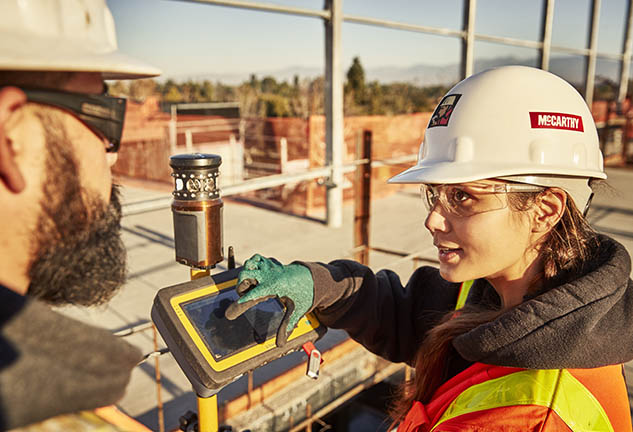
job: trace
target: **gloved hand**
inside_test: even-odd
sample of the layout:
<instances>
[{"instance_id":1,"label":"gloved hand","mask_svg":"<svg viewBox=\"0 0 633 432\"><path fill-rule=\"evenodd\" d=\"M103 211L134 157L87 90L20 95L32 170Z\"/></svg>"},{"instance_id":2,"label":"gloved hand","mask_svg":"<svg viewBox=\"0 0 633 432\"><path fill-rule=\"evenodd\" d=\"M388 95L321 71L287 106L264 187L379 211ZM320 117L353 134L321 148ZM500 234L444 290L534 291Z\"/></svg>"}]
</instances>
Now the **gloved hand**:
<instances>
[{"instance_id":1,"label":"gloved hand","mask_svg":"<svg viewBox=\"0 0 633 432\"><path fill-rule=\"evenodd\" d=\"M310 270L301 264L295 264L283 265L276 260L267 258L257 254L244 262L244 268L238 276L238 285L236 289L240 299L229 306L224 314L229 320L233 320L255 305L271 298L277 297L284 306L286 310L277 333L276 342L277 346L281 347L287 342L287 338L301 318L309 311L313 304L314 296L314 284Z\"/></svg>"}]
</instances>

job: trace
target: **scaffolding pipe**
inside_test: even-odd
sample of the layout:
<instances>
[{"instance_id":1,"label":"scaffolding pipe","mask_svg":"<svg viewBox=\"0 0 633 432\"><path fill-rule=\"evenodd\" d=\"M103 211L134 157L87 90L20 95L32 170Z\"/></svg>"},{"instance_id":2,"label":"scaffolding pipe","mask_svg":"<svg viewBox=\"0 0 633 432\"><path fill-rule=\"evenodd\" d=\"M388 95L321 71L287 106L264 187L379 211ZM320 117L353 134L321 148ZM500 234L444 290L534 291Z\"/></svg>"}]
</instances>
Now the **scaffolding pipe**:
<instances>
[{"instance_id":1,"label":"scaffolding pipe","mask_svg":"<svg viewBox=\"0 0 633 432\"><path fill-rule=\"evenodd\" d=\"M387 20L351 15L343 15L343 21L352 23L368 25L415 32L429 34L444 36L463 37L465 32L446 28L432 27Z\"/></svg>"},{"instance_id":2,"label":"scaffolding pipe","mask_svg":"<svg viewBox=\"0 0 633 432\"><path fill-rule=\"evenodd\" d=\"M311 17L317 17L327 19L331 18L328 11L320 11L312 9L297 8L271 4L269 3L264 3L236 0L178 0L182 1L194 3L210 4L214 5L253 10L268 12L282 13L291 15Z\"/></svg>"},{"instance_id":3,"label":"scaffolding pipe","mask_svg":"<svg viewBox=\"0 0 633 432\"><path fill-rule=\"evenodd\" d=\"M539 49L542 47L542 43L540 41L526 40L508 37L482 34L478 34L473 32L473 40L477 40L502 44L507 45L529 48Z\"/></svg>"},{"instance_id":4,"label":"scaffolding pipe","mask_svg":"<svg viewBox=\"0 0 633 432\"><path fill-rule=\"evenodd\" d=\"M231 185L222 187L222 196L226 197L252 191L283 185L289 183L312 180L320 178L329 177L332 171L331 165L325 167L312 169L304 172L285 174L279 174L256 178ZM129 216L170 207L172 199L171 195L135 202L123 204L122 212L124 216ZM392 166L416 161L418 156L414 154L379 160L371 161L371 167ZM355 171L357 165L366 164L370 161L365 159L351 162L342 166L343 173L350 173Z\"/></svg>"},{"instance_id":5,"label":"scaffolding pipe","mask_svg":"<svg viewBox=\"0 0 633 432\"><path fill-rule=\"evenodd\" d=\"M599 22L601 0L592 0L591 5L591 14L590 31L588 41L588 47L589 53L587 57L587 63L585 83L585 98L587 105L591 108L593 100L595 82L596 62Z\"/></svg>"},{"instance_id":6,"label":"scaffolding pipe","mask_svg":"<svg viewBox=\"0 0 633 432\"><path fill-rule=\"evenodd\" d=\"M473 74L474 54L475 18L476 16L476 0L465 0L463 12L463 27L464 35L462 39L461 77L461 79L465 79Z\"/></svg>"},{"instance_id":7,"label":"scaffolding pipe","mask_svg":"<svg viewBox=\"0 0 633 432\"><path fill-rule=\"evenodd\" d=\"M632 1L627 1L627 17L623 44L622 57L620 67L620 78L618 96L617 101L620 106L625 101L628 88L628 84L630 72L630 65L633 49L633 36L631 29L633 26L633 10Z\"/></svg>"},{"instance_id":8,"label":"scaffolding pipe","mask_svg":"<svg viewBox=\"0 0 633 432\"><path fill-rule=\"evenodd\" d=\"M542 21L541 41L540 56L540 68L548 72L549 68L551 47L551 43L553 23L554 8L555 0L543 0Z\"/></svg>"},{"instance_id":9,"label":"scaffolding pipe","mask_svg":"<svg viewBox=\"0 0 633 432\"><path fill-rule=\"evenodd\" d=\"M327 185L326 202L326 222L329 228L338 228L342 226L343 191L343 153L344 148L343 129L343 76L341 66L342 51L341 46L342 12L342 0L325 0L325 9L329 10L330 19L325 21L325 58L326 67L325 104L326 126L326 164L332 166L332 174Z\"/></svg>"}]
</instances>

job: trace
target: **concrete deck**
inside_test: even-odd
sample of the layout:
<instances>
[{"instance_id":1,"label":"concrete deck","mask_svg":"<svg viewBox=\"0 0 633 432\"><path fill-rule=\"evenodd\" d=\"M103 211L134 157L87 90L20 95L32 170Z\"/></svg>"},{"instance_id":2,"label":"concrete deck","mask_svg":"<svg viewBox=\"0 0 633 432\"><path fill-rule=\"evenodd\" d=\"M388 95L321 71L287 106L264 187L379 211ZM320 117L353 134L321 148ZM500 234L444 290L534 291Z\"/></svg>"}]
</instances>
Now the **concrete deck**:
<instances>
[{"instance_id":1,"label":"concrete deck","mask_svg":"<svg viewBox=\"0 0 633 432\"><path fill-rule=\"evenodd\" d=\"M188 269L174 261L172 220L170 208L124 217L122 224L124 240L129 252L129 280L118 295L106 306L88 309L70 307L64 309L65 313L84 321L116 331L148 321L154 295L158 289L189 280ZM330 229L318 221L275 212L225 199L224 218L224 247L234 246L238 265L254 253L273 256L286 264L294 259L325 261L348 256L353 244L353 209L350 204L344 208L344 226L338 229ZM425 212L416 187L372 202L371 234L370 239L372 245L406 252L422 252L431 259L436 255L423 224ZM598 231L608 233L623 244L633 254L633 170L611 168L608 172L612 190L595 198L593 207L589 214L589 220ZM120 408L152 429L157 430L156 390L154 360L149 360L135 369L126 395L119 404ZM195 397L188 382L170 355L163 355L160 362L166 430L177 428L179 416L189 409L195 409ZM394 256L372 252L371 265L373 269L390 268L395 270L405 282L414 269L412 261L403 261ZM127 204L163 196L166 192L136 187L125 187L124 199ZM154 350L152 331L146 331L126 338L147 353ZM220 392L219 401L229 400L244 391L246 385L243 378ZM345 337L339 332L328 333L327 343L333 344ZM255 374L255 386L266 378ZM295 354L294 362L302 361L301 354ZM633 373L633 365L627 365L627 371ZM164 346L159 337L159 347Z\"/></svg>"}]
</instances>

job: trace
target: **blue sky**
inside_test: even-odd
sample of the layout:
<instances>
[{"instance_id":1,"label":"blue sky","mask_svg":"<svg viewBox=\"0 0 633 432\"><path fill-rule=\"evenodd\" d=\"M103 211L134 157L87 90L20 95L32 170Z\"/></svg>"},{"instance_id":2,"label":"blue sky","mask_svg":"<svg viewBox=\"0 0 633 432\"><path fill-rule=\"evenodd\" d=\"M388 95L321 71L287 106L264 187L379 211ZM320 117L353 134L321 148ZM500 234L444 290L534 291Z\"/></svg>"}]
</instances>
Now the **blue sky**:
<instances>
[{"instance_id":1,"label":"blue sky","mask_svg":"<svg viewBox=\"0 0 633 432\"><path fill-rule=\"evenodd\" d=\"M171 0L106 0L115 18L120 49L163 69L164 77L184 78L206 74L263 73L291 67L324 68L324 26L320 19L261 12ZM347 70L353 57L359 56L365 68L393 66L404 67L418 64L443 65L459 62L460 44L456 38L428 35L349 23L343 23L343 68ZM461 25L462 0L343 0L344 13L418 24L459 29ZM539 36L541 0L479 0L477 4L476 33L537 40ZM581 48L586 47L590 0L556 0L552 44ZM611 53L621 53L627 0L602 0L598 50ZM536 57L536 50L480 42L475 44L475 59L499 56ZM322 9L323 0L276 0L269 3L312 9Z\"/></svg>"}]
</instances>

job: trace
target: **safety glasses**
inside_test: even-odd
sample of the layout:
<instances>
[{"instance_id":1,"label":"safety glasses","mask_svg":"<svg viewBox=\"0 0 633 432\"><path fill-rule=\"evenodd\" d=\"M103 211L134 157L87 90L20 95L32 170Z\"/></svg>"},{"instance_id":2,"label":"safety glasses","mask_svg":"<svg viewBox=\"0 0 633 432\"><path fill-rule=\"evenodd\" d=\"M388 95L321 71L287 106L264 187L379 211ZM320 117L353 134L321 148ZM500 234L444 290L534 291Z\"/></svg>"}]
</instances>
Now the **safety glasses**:
<instances>
[{"instance_id":1,"label":"safety glasses","mask_svg":"<svg viewBox=\"0 0 633 432\"><path fill-rule=\"evenodd\" d=\"M502 183L496 184L474 183L466 184L422 184L421 189L422 198L428 211L432 210L438 204L448 213L460 217L466 217L481 213L507 208L507 199L503 199L498 195L502 194L522 192L542 192L545 187L525 184L512 184Z\"/></svg>"},{"instance_id":2,"label":"safety glasses","mask_svg":"<svg viewBox=\"0 0 633 432\"><path fill-rule=\"evenodd\" d=\"M26 95L28 101L51 106L67 111L83 122L91 130L106 141L106 152L117 152L120 144L126 107L126 99L104 95L95 95L39 89L22 88Z\"/></svg>"}]
</instances>

